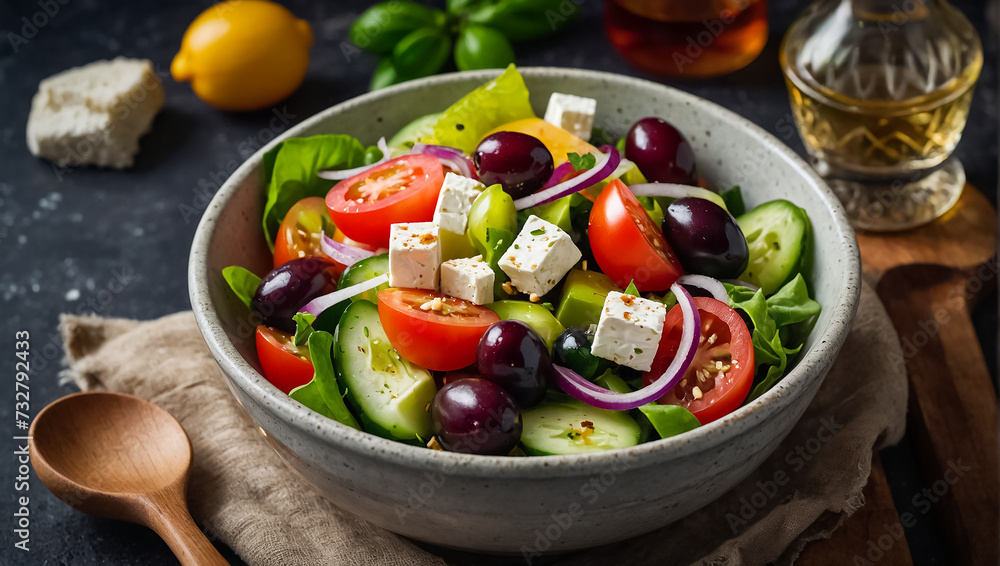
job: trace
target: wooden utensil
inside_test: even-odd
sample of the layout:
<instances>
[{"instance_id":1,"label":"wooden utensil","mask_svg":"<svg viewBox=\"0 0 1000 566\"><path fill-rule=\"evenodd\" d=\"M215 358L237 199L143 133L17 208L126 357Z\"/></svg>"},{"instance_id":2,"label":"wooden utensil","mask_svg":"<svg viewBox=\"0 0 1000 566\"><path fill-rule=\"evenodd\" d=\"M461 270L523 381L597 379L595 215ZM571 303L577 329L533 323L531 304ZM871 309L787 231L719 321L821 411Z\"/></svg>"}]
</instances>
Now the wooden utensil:
<instances>
[{"instance_id":1,"label":"wooden utensil","mask_svg":"<svg viewBox=\"0 0 1000 566\"><path fill-rule=\"evenodd\" d=\"M909 377L909 433L915 435L921 455L924 478L931 495L927 498L941 521L958 563L971 566L1000 563L997 544L1000 539L1000 460L998 456L997 399L968 310L981 294L997 287L997 266L996 255L997 220L995 211L981 193L968 185L955 207L933 223L905 232L890 234L858 233L864 272L877 280L877 290L901 338Z\"/></svg>"},{"instance_id":2,"label":"wooden utensil","mask_svg":"<svg viewBox=\"0 0 1000 566\"><path fill-rule=\"evenodd\" d=\"M30 457L37 475L51 492L72 507L89 514L147 525L162 537L183 565L224 565L228 564L194 523L187 508L185 496L192 451L189 440L183 428L167 411L142 399L120 393L94 392L69 395L50 404L35 417L29 432Z\"/></svg>"}]
</instances>

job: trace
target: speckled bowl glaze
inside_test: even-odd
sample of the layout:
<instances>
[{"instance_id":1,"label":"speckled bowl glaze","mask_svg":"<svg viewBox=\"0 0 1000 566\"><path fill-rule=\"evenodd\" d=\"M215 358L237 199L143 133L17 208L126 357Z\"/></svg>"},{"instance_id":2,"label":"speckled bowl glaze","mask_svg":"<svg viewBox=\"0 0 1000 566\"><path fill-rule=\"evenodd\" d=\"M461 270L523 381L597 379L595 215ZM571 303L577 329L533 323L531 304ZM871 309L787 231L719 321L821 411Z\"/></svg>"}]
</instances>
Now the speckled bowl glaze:
<instances>
[{"instance_id":1,"label":"speckled bowl glaze","mask_svg":"<svg viewBox=\"0 0 1000 566\"><path fill-rule=\"evenodd\" d=\"M764 130L722 107L663 85L613 74L557 68L523 68L534 108L541 114L553 90L598 99L597 125L623 134L635 120L650 115L667 118L687 135L695 150L699 171L715 186L741 185L749 207L776 198L789 198L808 211L814 226L816 259L812 277L822 313L793 370L767 394L725 418L677 437L591 455L518 458L473 456L409 446L357 431L314 413L287 397L262 377L255 352L254 325L246 309L230 291L220 272L227 265L241 265L263 275L272 263L260 226L263 201L261 158L270 145L249 158L219 190L205 212L194 238L189 267L190 296L197 322L232 391L280 454L340 507L391 531L440 545L484 552L527 554L566 551L622 540L674 522L720 496L756 468L790 431L816 393L846 337L856 311L860 289L860 262L855 236L836 197L799 157ZM497 73L488 71L435 76L367 94L330 108L296 126L277 139L335 133L352 134L368 144L389 135L413 119L444 108Z\"/></svg>"}]
</instances>

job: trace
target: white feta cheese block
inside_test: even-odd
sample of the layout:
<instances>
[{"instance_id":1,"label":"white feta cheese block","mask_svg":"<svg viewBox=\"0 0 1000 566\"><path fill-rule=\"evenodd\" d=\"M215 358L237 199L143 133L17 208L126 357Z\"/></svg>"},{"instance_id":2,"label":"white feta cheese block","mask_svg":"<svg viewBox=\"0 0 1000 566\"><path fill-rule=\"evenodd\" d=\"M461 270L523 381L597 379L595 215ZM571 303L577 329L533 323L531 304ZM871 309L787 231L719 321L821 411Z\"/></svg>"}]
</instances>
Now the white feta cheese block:
<instances>
[{"instance_id":1,"label":"white feta cheese block","mask_svg":"<svg viewBox=\"0 0 1000 566\"><path fill-rule=\"evenodd\" d=\"M420 223L399 223L391 225L389 252L389 286L394 287L402 287L432 290L437 290L441 263L441 250L438 226L430 221Z\"/></svg>"},{"instance_id":2,"label":"white feta cheese block","mask_svg":"<svg viewBox=\"0 0 1000 566\"><path fill-rule=\"evenodd\" d=\"M666 314L666 306L661 303L643 298L612 291L606 298L591 349L594 355L640 371L650 371L660 341Z\"/></svg>"},{"instance_id":3,"label":"white feta cheese block","mask_svg":"<svg viewBox=\"0 0 1000 566\"><path fill-rule=\"evenodd\" d=\"M482 260L482 256L449 260L442 263L440 271L440 290L444 294L480 305L493 302L493 291L495 280L495 274L488 264Z\"/></svg>"},{"instance_id":4,"label":"white feta cheese block","mask_svg":"<svg viewBox=\"0 0 1000 566\"><path fill-rule=\"evenodd\" d=\"M560 93L552 93L544 117L545 121L562 128L572 133L583 140L590 140L597 104L595 99Z\"/></svg>"},{"instance_id":5,"label":"white feta cheese block","mask_svg":"<svg viewBox=\"0 0 1000 566\"><path fill-rule=\"evenodd\" d=\"M473 179L449 172L445 176L434 213L433 220L443 230L458 234L464 234L466 230L468 215L473 203L485 188L483 184Z\"/></svg>"},{"instance_id":6,"label":"white feta cheese block","mask_svg":"<svg viewBox=\"0 0 1000 566\"><path fill-rule=\"evenodd\" d=\"M543 295L550 291L581 258L582 254L573 242L571 236L557 226L531 214L514 241L499 260L499 266L503 272L509 276L513 285L521 292Z\"/></svg>"},{"instance_id":7,"label":"white feta cheese block","mask_svg":"<svg viewBox=\"0 0 1000 566\"><path fill-rule=\"evenodd\" d=\"M164 91L150 60L119 58L110 61L104 60L68 70L43 80L33 98L26 131L27 145L33 155L49 159L63 166L88 164L118 168L130 167L139 148L138 139L149 130L155 115L164 105Z\"/></svg>"}]
</instances>

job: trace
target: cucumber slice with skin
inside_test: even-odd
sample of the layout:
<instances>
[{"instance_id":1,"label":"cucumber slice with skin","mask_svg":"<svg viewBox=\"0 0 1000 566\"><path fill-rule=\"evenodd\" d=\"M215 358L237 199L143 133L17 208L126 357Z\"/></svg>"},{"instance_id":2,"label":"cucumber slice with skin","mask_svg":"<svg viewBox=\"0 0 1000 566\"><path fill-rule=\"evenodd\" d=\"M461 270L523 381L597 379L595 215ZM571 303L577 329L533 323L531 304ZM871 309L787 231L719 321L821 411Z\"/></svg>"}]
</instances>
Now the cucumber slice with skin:
<instances>
[{"instance_id":1,"label":"cucumber slice with skin","mask_svg":"<svg viewBox=\"0 0 1000 566\"><path fill-rule=\"evenodd\" d=\"M568 397L552 395L541 405L522 414L523 427L521 441L524 451L529 455L562 455L595 452L637 445L641 440L641 430L639 425L627 412L599 409Z\"/></svg>"},{"instance_id":2,"label":"cucumber slice with skin","mask_svg":"<svg viewBox=\"0 0 1000 566\"><path fill-rule=\"evenodd\" d=\"M773 294L806 267L806 262L810 255L811 239L811 228L810 221L805 211L786 200L775 200L761 205L739 217L737 221L748 243L750 257L748 267L739 278L760 287L766 296Z\"/></svg>"},{"instance_id":3,"label":"cucumber slice with skin","mask_svg":"<svg viewBox=\"0 0 1000 566\"><path fill-rule=\"evenodd\" d=\"M442 113L435 113L426 115L416 119L405 126L401 129L387 142L390 147L404 148L408 150L412 148L414 144L418 142L427 143L432 143L434 138L434 127Z\"/></svg>"},{"instance_id":4,"label":"cucumber slice with skin","mask_svg":"<svg viewBox=\"0 0 1000 566\"><path fill-rule=\"evenodd\" d=\"M338 284L338 289L343 289L363 282L381 275L387 274L389 270L388 254L380 254L359 261L343 272ZM351 301L367 300L373 303L377 303L377 291L388 288L388 282L375 288L351 297Z\"/></svg>"},{"instance_id":5,"label":"cucumber slice with skin","mask_svg":"<svg viewBox=\"0 0 1000 566\"><path fill-rule=\"evenodd\" d=\"M430 413L426 410L438 390L429 371L402 358L392 347L381 326L377 305L368 301L358 301L351 304L343 314L335 336L335 357L340 386L347 402L359 417L365 431L387 438L422 445L432 434Z\"/></svg>"}]
</instances>

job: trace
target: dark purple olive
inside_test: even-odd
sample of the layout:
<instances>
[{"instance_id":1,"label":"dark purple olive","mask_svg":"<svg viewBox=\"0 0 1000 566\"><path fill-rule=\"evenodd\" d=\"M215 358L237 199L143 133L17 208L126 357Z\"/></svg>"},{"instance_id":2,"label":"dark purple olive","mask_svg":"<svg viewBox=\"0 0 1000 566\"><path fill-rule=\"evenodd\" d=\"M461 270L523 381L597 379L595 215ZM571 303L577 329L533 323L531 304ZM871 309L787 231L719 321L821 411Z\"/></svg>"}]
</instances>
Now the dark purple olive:
<instances>
[{"instance_id":1,"label":"dark purple olive","mask_svg":"<svg viewBox=\"0 0 1000 566\"><path fill-rule=\"evenodd\" d=\"M448 383L439 390L431 404L432 427L440 445L448 451L488 455L506 455L516 446L521 437L522 423L520 410L515 400L504 389L489 381L478 378L465 378Z\"/></svg>"},{"instance_id":2,"label":"dark purple olive","mask_svg":"<svg viewBox=\"0 0 1000 566\"><path fill-rule=\"evenodd\" d=\"M291 260L269 272L262 280L251 301L251 309L262 318L264 324L286 332L295 332L295 325L291 318L304 306L314 298L333 291L336 287L336 279L331 269L333 264L318 258L308 257Z\"/></svg>"},{"instance_id":3,"label":"dark purple olive","mask_svg":"<svg viewBox=\"0 0 1000 566\"><path fill-rule=\"evenodd\" d=\"M663 233L686 271L721 279L736 278L746 269L749 257L747 241L740 227L728 212L718 205L706 199L686 197L675 201L668 206L663 223Z\"/></svg>"},{"instance_id":4,"label":"dark purple olive","mask_svg":"<svg viewBox=\"0 0 1000 566\"><path fill-rule=\"evenodd\" d=\"M487 185L500 184L506 192L516 199L526 196L539 190L552 176L554 169L554 162L551 154L542 142L533 136L517 132L502 131L490 135L481 141L472 156L473 162L480 180Z\"/></svg>"},{"instance_id":5,"label":"dark purple olive","mask_svg":"<svg viewBox=\"0 0 1000 566\"><path fill-rule=\"evenodd\" d=\"M477 351L477 364L480 376L500 386L513 396L520 406L526 409L533 407L542 401L553 373L551 357L545 343L535 330L525 323L517 320L503 320L490 326L481 339Z\"/></svg>"},{"instance_id":6,"label":"dark purple olive","mask_svg":"<svg viewBox=\"0 0 1000 566\"><path fill-rule=\"evenodd\" d=\"M697 185L696 163L693 150L681 132L664 120L654 117L648 117L640 120L633 125L626 136L625 157L635 163L649 182L672 183L691 185Z\"/></svg>"}]
</instances>

